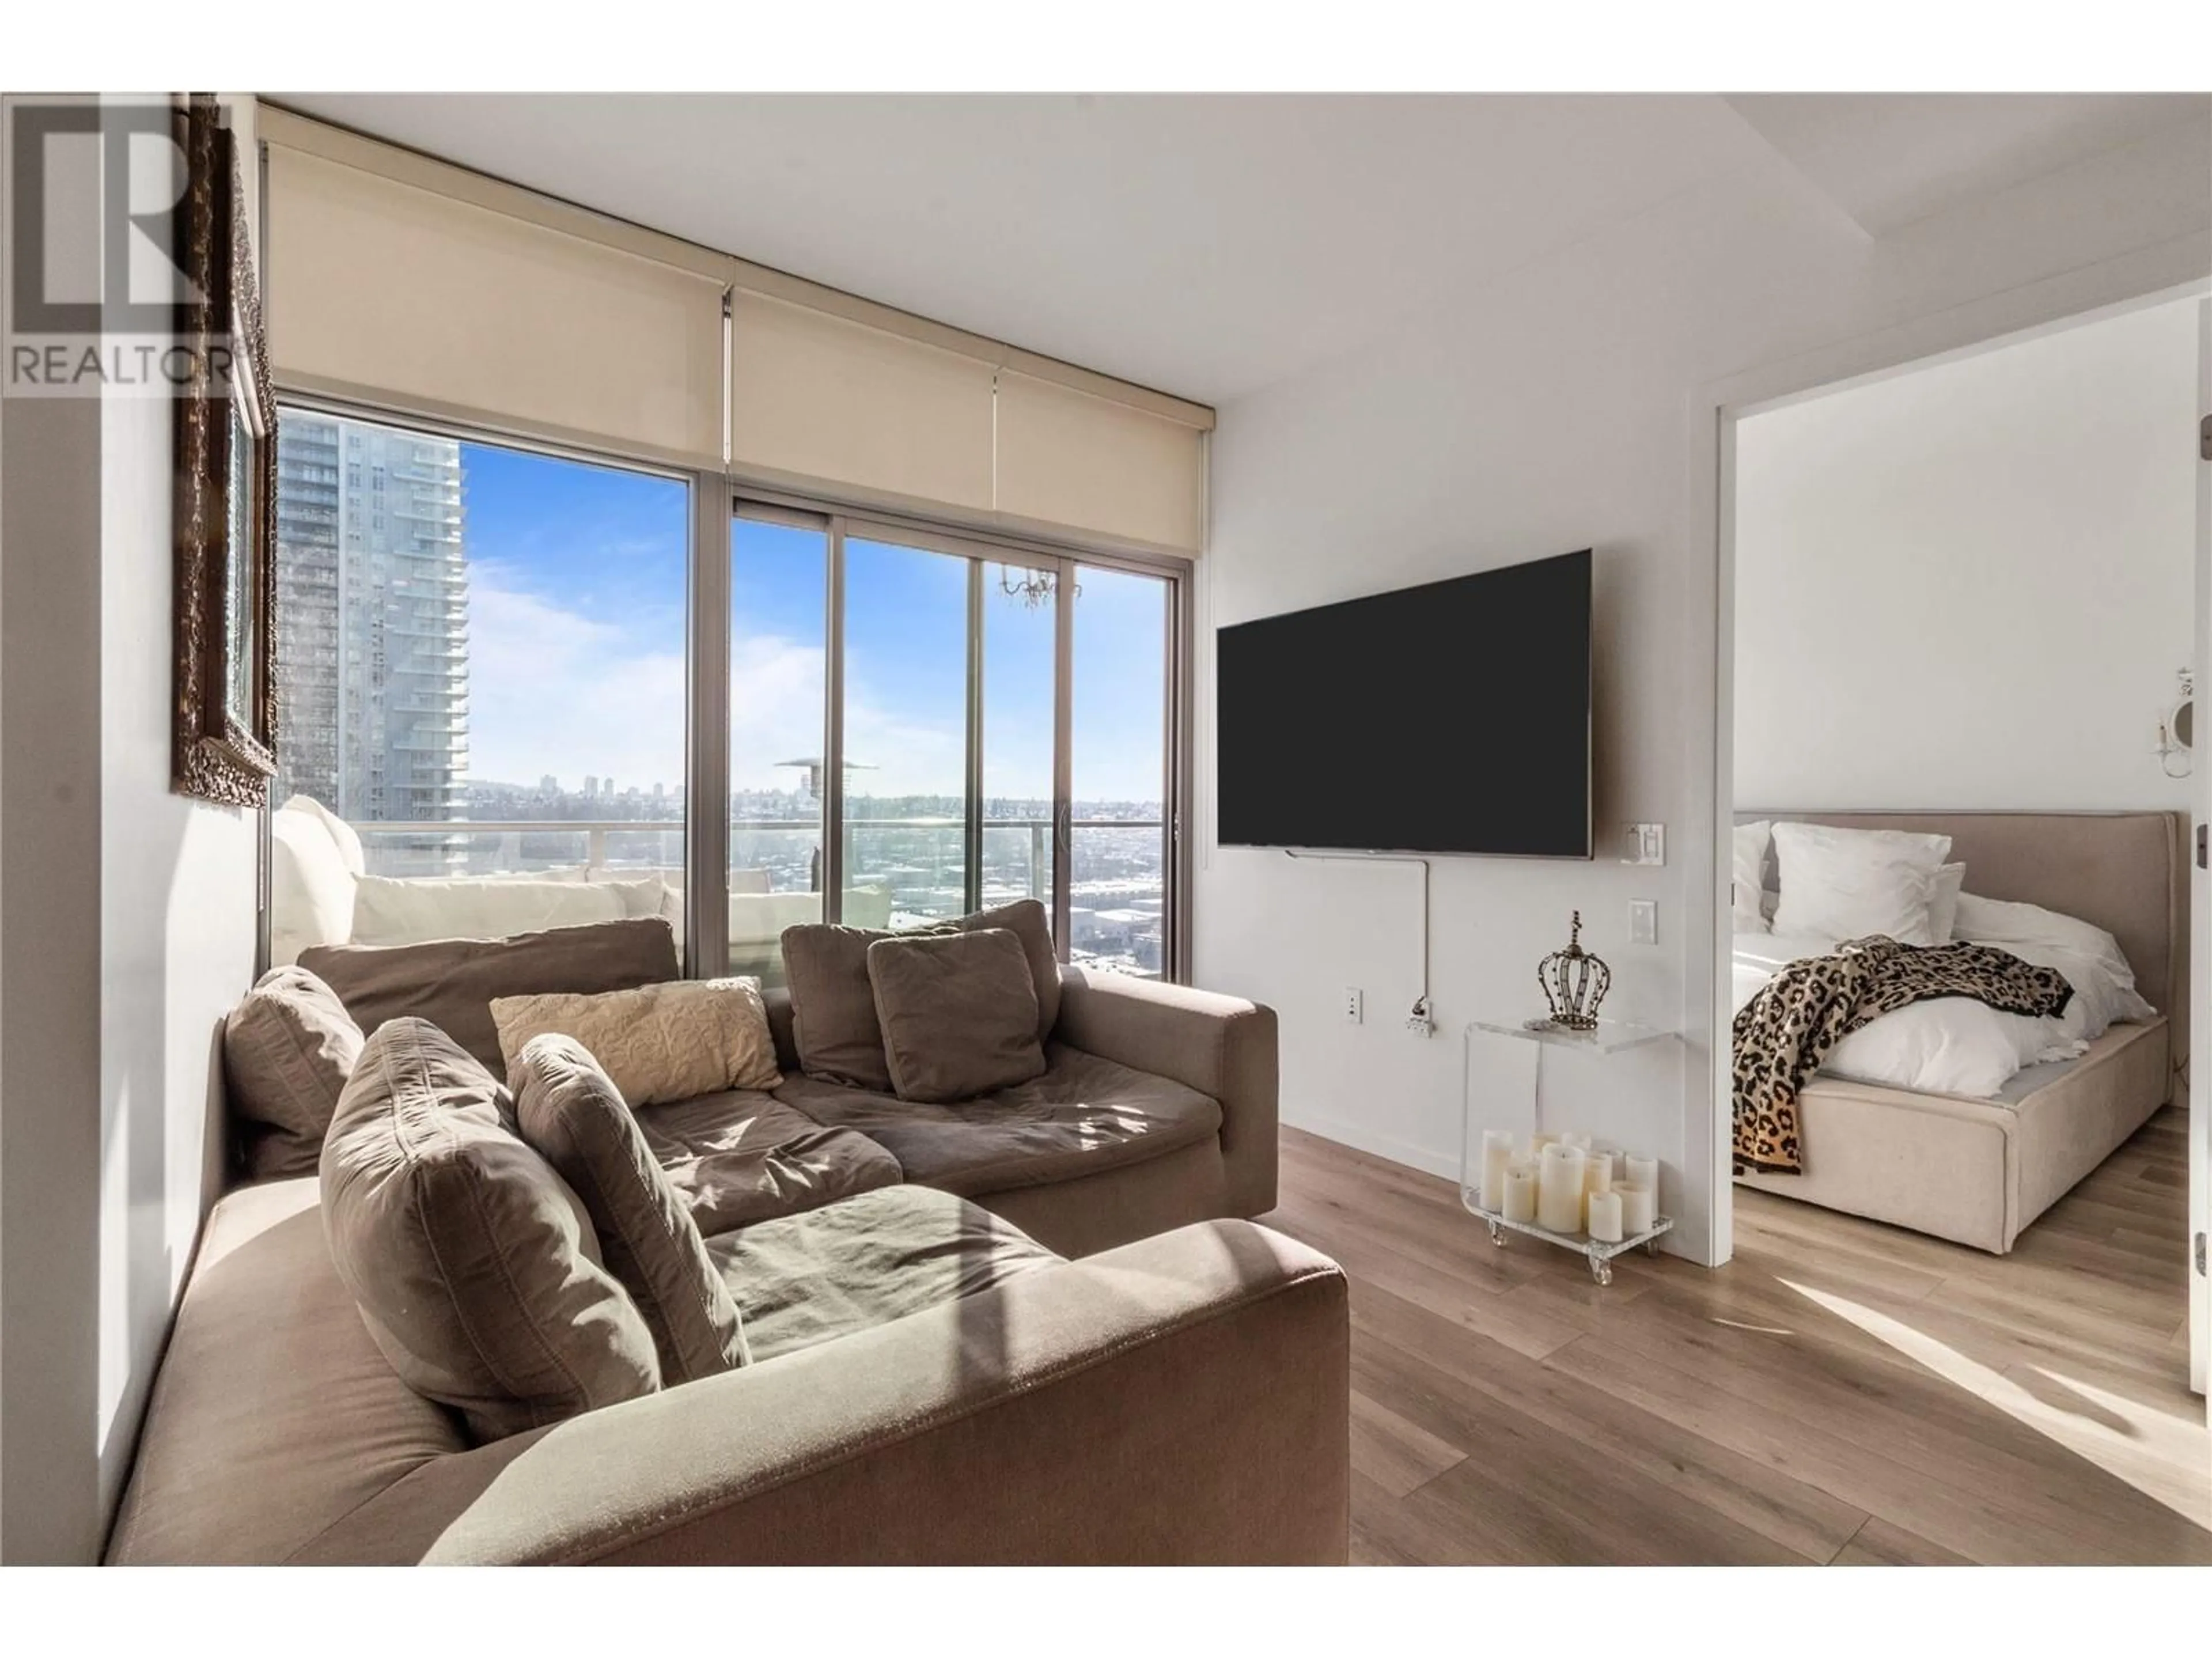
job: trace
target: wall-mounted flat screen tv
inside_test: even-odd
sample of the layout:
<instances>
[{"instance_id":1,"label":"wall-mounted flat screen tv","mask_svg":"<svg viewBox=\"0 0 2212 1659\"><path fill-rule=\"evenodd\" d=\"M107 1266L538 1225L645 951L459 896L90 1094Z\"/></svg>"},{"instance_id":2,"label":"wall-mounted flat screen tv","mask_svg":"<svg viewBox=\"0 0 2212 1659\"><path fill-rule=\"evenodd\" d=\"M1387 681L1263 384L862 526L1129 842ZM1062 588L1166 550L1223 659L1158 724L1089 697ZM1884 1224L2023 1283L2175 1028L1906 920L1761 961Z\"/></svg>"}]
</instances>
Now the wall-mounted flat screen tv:
<instances>
[{"instance_id":1,"label":"wall-mounted flat screen tv","mask_svg":"<svg viewBox=\"0 0 2212 1659\"><path fill-rule=\"evenodd\" d=\"M1591 856L1591 551L1585 550L1228 627L1218 630L1218 835L1224 845L1564 858Z\"/></svg>"}]
</instances>

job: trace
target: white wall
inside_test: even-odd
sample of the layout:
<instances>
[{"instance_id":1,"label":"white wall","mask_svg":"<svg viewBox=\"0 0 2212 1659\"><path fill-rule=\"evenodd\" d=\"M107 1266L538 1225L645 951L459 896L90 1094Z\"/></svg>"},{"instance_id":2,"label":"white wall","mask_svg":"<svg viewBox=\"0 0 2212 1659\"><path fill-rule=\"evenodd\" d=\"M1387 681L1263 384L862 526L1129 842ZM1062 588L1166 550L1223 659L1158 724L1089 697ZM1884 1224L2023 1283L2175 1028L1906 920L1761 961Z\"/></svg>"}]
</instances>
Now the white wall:
<instances>
[{"instance_id":1,"label":"white wall","mask_svg":"<svg viewBox=\"0 0 2212 1659\"><path fill-rule=\"evenodd\" d=\"M8 1163L4 1170L4 1416L0 1431L0 1551L11 1561L94 1559L119 1494L179 1287L222 1168L216 1022L251 981L256 948L257 817L171 793L172 403L114 394L9 410L5 579L6 755L4 1011ZM231 117L252 156L252 104L234 100ZM23 428L44 452L17 447ZM44 520L20 517L27 497Z\"/></svg>"},{"instance_id":2,"label":"white wall","mask_svg":"<svg viewBox=\"0 0 2212 1659\"><path fill-rule=\"evenodd\" d=\"M2146 289L2205 271L2207 130L2192 124L1873 241L1748 134L1740 171L1412 319L1351 357L1223 408L1213 444L1213 534L1200 572L1211 623L1220 624L1594 544L1597 550L1597 816L1601 830L1640 818L1681 827L1709 809L1689 757L1714 720L1696 639L1712 554L1685 531L1696 520L1693 410L1704 386L2123 255L2141 254ZM1202 641L1199 712L1201 842L1195 907L1197 979L1273 1004L1281 1013L1285 1120L1425 1168L1455 1169L1460 1144L1460 1026L1473 1017L1528 1012L1534 960L1563 940L1571 908L1584 910L1586 939L1615 969L1612 1013L1680 1023L1690 975L1711 983L1709 921L1686 925L1686 864L1708 854L1674 836L1667 868L1449 859L1436 865L1434 995L1443 1034L1425 1042L1394 1017L1413 992L1412 878L1406 871L1307 863L1211 844L1211 651ZM1681 1170L1684 1085L1671 1057L1644 1054L1552 1067L1562 1113L1668 1159L1667 1203L1684 1217L1682 1248L1702 1256L1710 1228L1711 1176ZM1659 901L1660 945L1627 945L1627 902ZM1352 983L1389 1017L1348 1027L1338 1018L1338 991ZM1504 1101L1504 1058L1484 1055L1480 1081ZM1437 712L1437 749L1449 754L1449 714Z\"/></svg>"},{"instance_id":3,"label":"white wall","mask_svg":"<svg viewBox=\"0 0 2212 1659\"><path fill-rule=\"evenodd\" d=\"M2164 775L2152 746L2194 650L2196 304L2189 299L2123 313L1762 413L1738 422L1735 511L1735 801L1753 807L2187 808L2193 786Z\"/></svg>"},{"instance_id":4,"label":"white wall","mask_svg":"<svg viewBox=\"0 0 2212 1659\"><path fill-rule=\"evenodd\" d=\"M98 1445L100 1513L112 1513L198 1226L222 1176L218 1021L252 981L256 948L258 815L189 799L171 792L172 403L137 398L103 398L101 429L100 797L101 1101ZM252 100L226 100L251 192L258 185Z\"/></svg>"}]
</instances>

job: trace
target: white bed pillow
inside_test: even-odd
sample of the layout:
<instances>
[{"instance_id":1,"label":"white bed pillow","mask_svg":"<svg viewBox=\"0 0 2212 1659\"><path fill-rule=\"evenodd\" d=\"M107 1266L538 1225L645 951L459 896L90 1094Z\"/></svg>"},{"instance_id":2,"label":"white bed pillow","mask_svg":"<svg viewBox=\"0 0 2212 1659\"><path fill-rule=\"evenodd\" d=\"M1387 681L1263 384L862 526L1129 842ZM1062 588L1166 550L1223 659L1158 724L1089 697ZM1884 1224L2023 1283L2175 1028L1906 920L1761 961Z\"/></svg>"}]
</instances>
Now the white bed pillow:
<instances>
[{"instance_id":1,"label":"white bed pillow","mask_svg":"<svg viewBox=\"0 0 2212 1659\"><path fill-rule=\"evenodd\" d=\"M1950 850L1950 837L1899 831L1853 830L1786 822L1774 824L1773 836L1780 873L1780 900L1771 927L1778 933L1825 935L1839 940L1879 933L1911 945L1936 943L1929 915L1938 873Z\"/></svg>"},{"instance_id":2,"label":"white bed pillow","mask_svg":"<svg viewBox=\"0 0 2212 1659\"><path fill-rule=\"evenodd\" d=\"M1954 940L1957 905L1961 893L1966 868L1965 863L1948 863L1941 866L1937 871L1930 897L1930 930L1935 944L1946 944Z\"/></svg>"},{"instance_id":3,"label":"white bed pillow","mask_svg":"<svg viewBox=\"0 0 2212 1659\"><path fill-rule=\"evenodd\" d=\"M1761 820L1734 827L1732 849L1732 906L1735 933L1764 933L1769 930L1768 913L1763 909L1764 872L1771 836L1771 822Z\"/></svg>"},{"instance_id":4,"label":"white bed pillow","mask_svg":"<svg viewBox=\"0 0 2212 1659\"><path fill-rule=\"evenodd\" d=\"M2030 903L1993 900L1962 892L1959 899L1954 924L1954 937L2009 949L2017 945L2043 945L2084 957L2100 964L2121 987L2134 988L2135 974L2113 935L2091 923Z\"/></svg>"}]
</instances>

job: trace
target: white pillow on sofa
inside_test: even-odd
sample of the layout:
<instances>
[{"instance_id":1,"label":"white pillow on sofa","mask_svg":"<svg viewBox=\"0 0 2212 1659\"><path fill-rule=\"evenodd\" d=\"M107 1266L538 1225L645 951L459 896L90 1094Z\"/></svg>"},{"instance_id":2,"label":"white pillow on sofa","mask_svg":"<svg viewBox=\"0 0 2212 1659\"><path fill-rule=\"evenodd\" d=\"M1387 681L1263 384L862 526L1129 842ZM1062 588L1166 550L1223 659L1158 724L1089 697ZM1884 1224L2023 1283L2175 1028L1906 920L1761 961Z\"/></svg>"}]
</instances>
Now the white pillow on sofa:
<instances>
[{"instance_id":1,"label":"white pillow on sofa","mask_svg":"<svg viewBox=\"0 0 2212 1659\"><path fill-rule=\"evenodd\" d=\"M1769 917L1763 906L1765 866L1773 833L1771 821L1760 820L1734 826L1732 848L1732 900L1733 931L1738 934L1770 932Z\"/></svg>"},{"instance_id":2,"label":"white pillow on sofa","mask_svg":"<svg viewBox=\"0 0 2212 1659\"><path fill-rule=\"evenodd\" d=\"M368 876L356 883L351 943L367 945L410 945L445 939L495 939L545 929L659 915L665 886L656 877L640 882L531 881L509 878L409 879Z\"/></svg>"},{"instance_id":3,"label":"white pillow on sofa","mask_svg":"<svg viewBox=\"0 0 2212 1659\"><path fill-rule=\"evenodd\" d=\"M1950 851L1951 837L1902 831L1856 830L1786 822L1774 824L1773 835L1780 872L1780 900L1771 927L1776 933L1816 934L1841 940L1881 933L1907 945L1935 944L1930 912L1939 871Z\"/></svg>"},{"instance_id":4,"label":"white pillow on sofa","mask_svg":"<svg viewBox=\"0 0 2212 1659\"><path fill-rule=\"evenodd\" d=\"M315 798L303 793L296 793L286 800L280 810L304 812L314 817L322 824L339 854L348 872L357 878L365 873L365 855L361 838L353 826Z\"/></svg>"},{"instance_id":5,"label":"white pillow on sofa","mask_svg":"<svg viewBox=\"0 0 2212 1659\"><path fill-rule=\"evenodd\" d=\"M351 938L354 919L356 878L319 814L288 805L270 813L270 959L272 967L290 966L303 950L318 945L345 943Z\"/></svg>"}]
</instances>

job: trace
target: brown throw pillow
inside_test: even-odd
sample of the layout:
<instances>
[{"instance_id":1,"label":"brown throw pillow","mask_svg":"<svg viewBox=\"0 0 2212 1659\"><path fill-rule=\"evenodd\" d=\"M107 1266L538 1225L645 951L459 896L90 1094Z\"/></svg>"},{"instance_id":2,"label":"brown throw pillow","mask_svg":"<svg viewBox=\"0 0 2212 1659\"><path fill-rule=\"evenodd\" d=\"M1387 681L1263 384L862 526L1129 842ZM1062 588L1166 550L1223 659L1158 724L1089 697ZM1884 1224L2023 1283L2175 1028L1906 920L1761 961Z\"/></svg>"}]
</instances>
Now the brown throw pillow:
<instances>
[{"instance_id":1,"label":"brown throw pillow","mask_svg":"<svg viewBox=\"0 0 2212 1659\"><path fill-rule=\"evenodd\" d=\"M386 1022L369 1037L339 1102L320 1159L322 1216L332 1259L378 1347L416 1392L459 1410L477 1440L490 1441L659 1389L661 1376L652 1335L626 1291L599 1263L597 1242L582 1204L551 1167L508 1127L507 1091L462 1048L426 1020L403 1018Z\"/></svg>"},{"instance_id":2,"label":"brown throw pillow","mask_svg":"<svg viewBox=\"0 0 2212 1659\"><path fill-rule=\"evenodd\" d=\"M334 989L363 1032L373 1034L386 1020L410 1016L429 1020L496 1075L504 1075L505 1061L489 1004L495 998L552 992L596 994L676 979L681 974L671 927L664 919L642 918L557 928L500 939L450 939L396 946L348 945L317 946L302 952L300 962Z\"/></svg>"},{"instance_id":3,"label":"brown throw pillow","mask_svg":"<svg viewBox=\"0 0 2212 1659\"><path fill-rule=\"evenodd\" d=\"M744 1364L746 1357L739 1314L685 1206L653 1156L623 1095L585 1046L571 1036L550 1034L534 1036L523 1046L508 1076L521 1134L580 1198L596 1231L606 1267L629 1291L653 1337L665 1386L717 1374Z\"/></svg>"},{"instance_id":4,"label":"brown throw pillow","mask_svg":"<svg viewBox=\"0 0 2212 1659\"><path fill-rule=\"evenodd\" d=\"M225 1018L222 1040L227 1094L245 1133L246 1171L255 1178L314 1175L323 1142L343 1090L361 1054L364 1036L332 989L307 970L291 965L270 969Z\"/></svg>"},{"instance_id":5,"label":"brown throw pillow","mask_svg":"<svg viewBox=\"0 0 2212 1659\"><path fill-rule=\"evenodd\" d=\"M1060 974L1047 907L1036 899L1021 899L1004 906L965 915L951 925L965 932L1001 929L1012 932L1021 943L1031 976L1038 1009L1037 1038L1041 1043L1048 1040L1056 1024L1061 1000Z\"/></svg>"},{"instance_id":6,"label":"brown throw pillow","mask_svg":"<svg viewBox=\"0 0 2212 1659\"><path fill-rule=\"evenodd\" d=\"M630 1109L737 1089L773 1091L783 1080L757 979L736 977L708 981L678 981L597 994L556 993L495 999L489 1005L510 1073L526 1046L540 1034L556 1032L576 1039L611 1080Z\"/></svg>"},{"instance_id":7,"label":"brown throw pillow","mask_svg":"<svg viewBox=\"0 0 2212 1659\"><path fill-rule=\"evenodd\" d=\"M1046 1071L1046 1060L1036 1035L1036 994L1022 942L1009 930L992 930L878 939L867 950L867 965L889 1071L896 1092L902 1099L937 1103L957 1102L1030 1080Z\"/></svg>"},{"instance_id":8,"label":"brown throw pillow","mask_svg":"<svg viewBox=\"0 0 2212 1659\"><path fill-rule=\"evenodd\" d=\"M1059 970L1045 908L1039 901L1026 899L923 929L900 933L808 923L785 929L781 940L793 1018L793 1043L802 1068L810 1077L884 1093L893 1089L867 966L867 950L878 941L988 930L1009 931L1019 939L1031 980L1036 1013L1036 1040L1042 1044L1055 1025L1060 1001Z\"/></svg>"}]
</instances>

